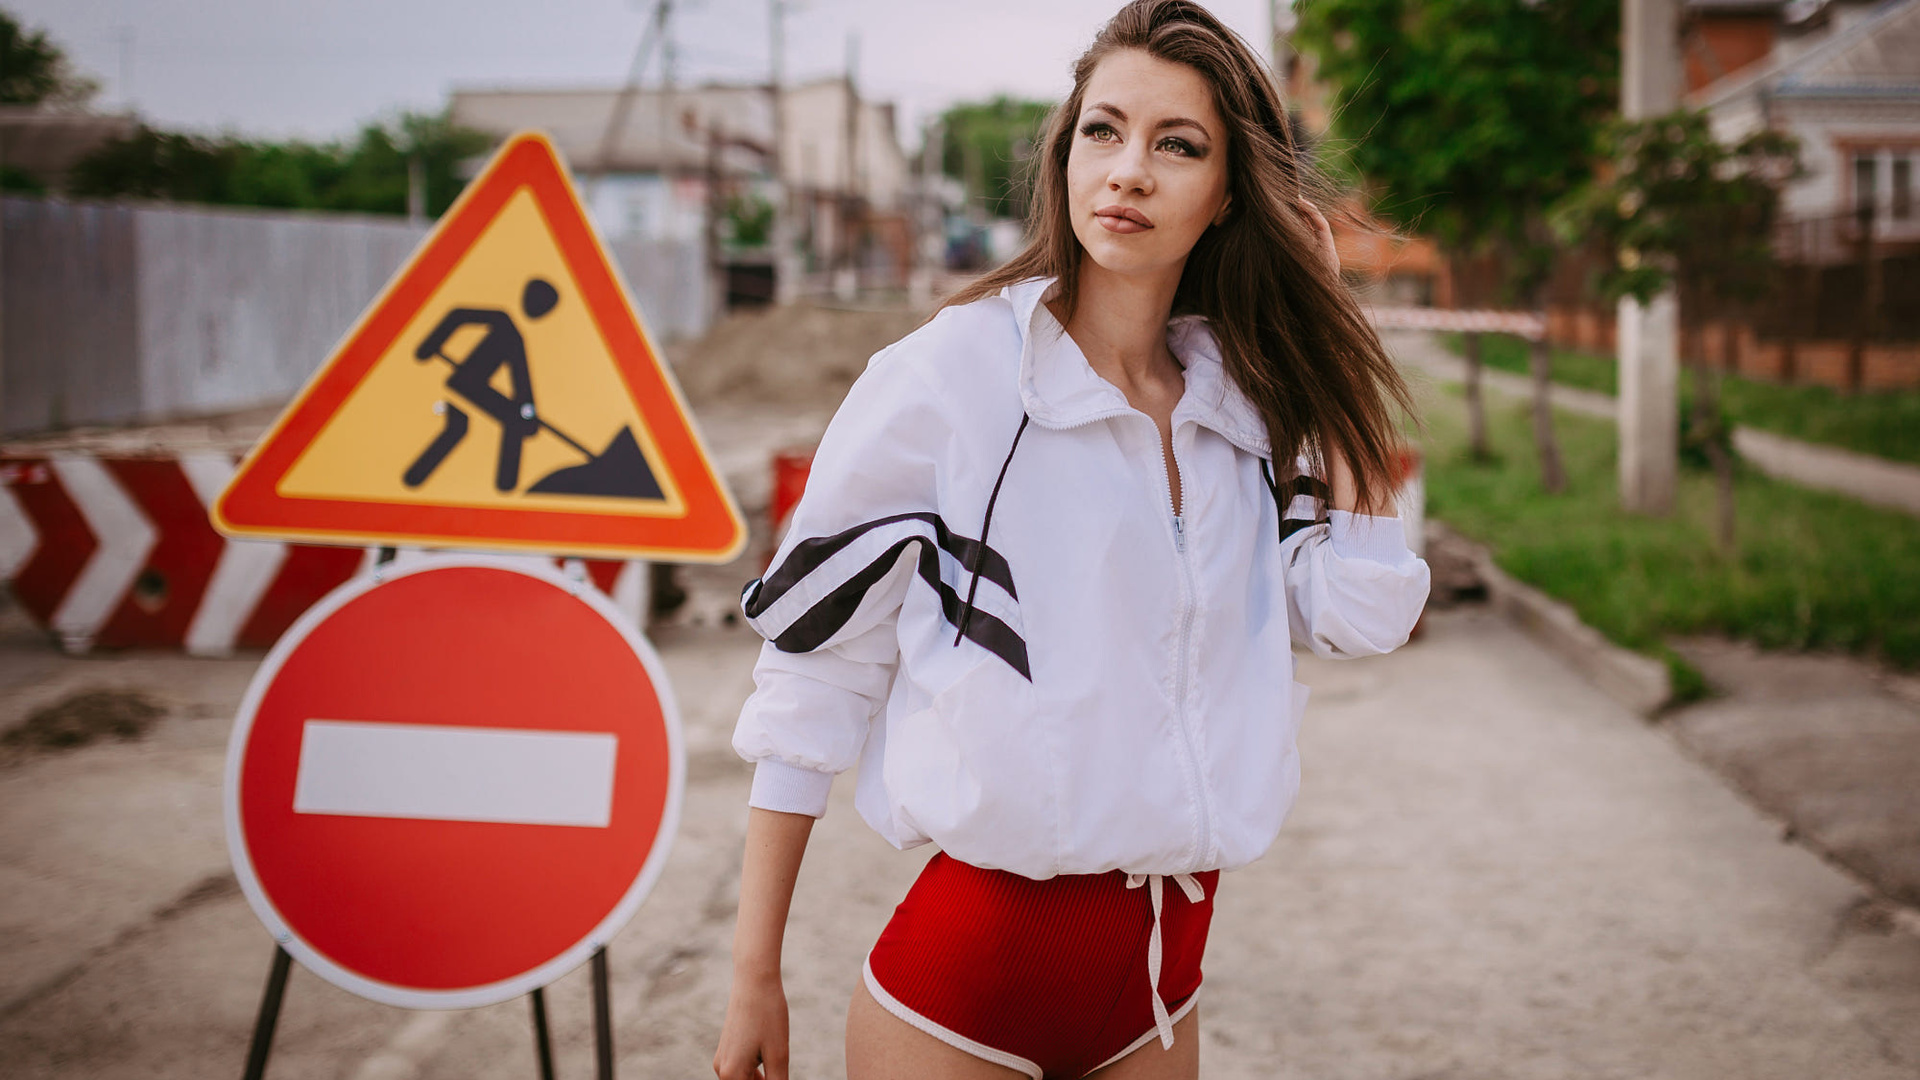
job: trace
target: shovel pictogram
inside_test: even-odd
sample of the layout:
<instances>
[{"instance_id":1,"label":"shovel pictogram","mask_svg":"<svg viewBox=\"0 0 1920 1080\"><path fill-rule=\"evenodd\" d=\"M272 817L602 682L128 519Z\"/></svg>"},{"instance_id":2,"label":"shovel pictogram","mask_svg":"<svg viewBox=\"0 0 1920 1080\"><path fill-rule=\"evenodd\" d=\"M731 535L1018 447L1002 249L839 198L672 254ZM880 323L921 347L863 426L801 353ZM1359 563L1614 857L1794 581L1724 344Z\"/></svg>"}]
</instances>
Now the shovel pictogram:
<instances>
[{"instance_id":1,"label":"shovel pictogram","mask_svg":"<svg viewBox=\"0 0 1920 1080\"><path fill-rule=\"evenodd\" d=\"M630 427L623 426L598 454L539 414L534 399L525 340L510 313L495 308L454 308L415 349L416 360L440 359L453 369L446 382L448 390L500 424L500 442L495 472L495 489L505 493L518 487L521 455L525 441L545 430L585 457L585 462L553 471L527 488L526 494L560 494L660 500L664 494ZM439 402L434 409L443 419L443 429L402 474L408 488L421 487L469 433L469 414L451 402ZM553 310L560 298L557 290L546 280L534 277L523 289L521 309L527 319L535 321ZM443 351L452 334L467 326L480 326L485 332L463 359L455 360ZM504 367L512 395L494 388L493 379Z\"/></svg>"}]
</instances>

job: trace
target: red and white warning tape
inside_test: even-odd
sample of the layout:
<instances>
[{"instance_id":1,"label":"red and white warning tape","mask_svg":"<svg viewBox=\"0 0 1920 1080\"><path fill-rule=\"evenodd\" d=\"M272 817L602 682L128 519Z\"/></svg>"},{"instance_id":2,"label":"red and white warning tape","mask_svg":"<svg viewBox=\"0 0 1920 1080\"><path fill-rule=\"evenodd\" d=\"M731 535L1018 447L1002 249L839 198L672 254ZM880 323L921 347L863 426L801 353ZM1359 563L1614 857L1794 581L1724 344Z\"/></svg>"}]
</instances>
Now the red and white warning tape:
<instances>
[{"instance_id":1,"label":"red and white warning tape","mask_svg":"<svg viewBox=\"0 0 1920 1080\"><path fill-rule=\"evenodd\" d=\"M211 451L164 457L110 457L82 454L0 457L0 570L23 609L75 653L99 646L180 648L197 655L227 655L238 649L269 647L311 604L367 567L372 554L361 548L226 539L210 527L208 507L234 472L234 458ZM589 559L577 571L617 601L638 599L646 588L642 563Z\"/></svg>"},{"instance_id":2,"label":"red and white warning tape","mask_svg":"<svg viewBox=\"0 0 1920 1080\"><path fill-rule=\"evenodd\" d=\"M1492 310L1455 310L1418 307L1373 307L1365 309L1376 326L1383 329L1418 329L1512 333L1530 339L1536 339L1544 333L1544 321L1538 316L1528 312Z\"/></svg>"}]
</instances>

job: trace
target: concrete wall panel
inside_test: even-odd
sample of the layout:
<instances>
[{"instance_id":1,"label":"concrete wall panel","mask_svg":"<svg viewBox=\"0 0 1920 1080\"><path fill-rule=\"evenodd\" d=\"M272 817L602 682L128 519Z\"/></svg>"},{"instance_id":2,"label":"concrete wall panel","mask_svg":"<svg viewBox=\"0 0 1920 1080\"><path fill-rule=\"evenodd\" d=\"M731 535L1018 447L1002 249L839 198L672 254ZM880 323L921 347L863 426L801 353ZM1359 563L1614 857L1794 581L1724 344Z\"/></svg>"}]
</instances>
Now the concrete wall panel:
<instances>
[{"instance_id":1,"label":"concrete wall panel","mask_svg":"<svg viewBox=\"0 0 1920 1080\"><path fill-rule=\"evenodd\" d=\"M284 401L307 381L424 237L427 229L400 221L359 215L265 212L8 198L0 205L0 435L19 435L87 425L141 423L215 414ZM710 321L711 287L700 244L622 240L610 246L656 343L703 335Z\"/></svg>"},{"instance_id":2,"label":"concrete wall panel","mask_svg":"<svg viewBox=\"0 0 1920 1080\"><path fill-rule=\"evenodd\" d=\"M427 232L396 220L146 208L139 211L139 328L146 415L173 416L225 411L282 401L306 382Z\"/></svg>"},{"instance_id":3,"label":"concrete wall panel","mask_svg":"<svg viewBox=\"0 0 1920 1080\"><path fill-rule=\"evenodd\" d=\"M0 201L0 382L0 432L10 433L135 420L141 415L143 390L136 362L137 347L135 210L111 205L80 205L9 197Z\"/></svg>"}]
</instances>

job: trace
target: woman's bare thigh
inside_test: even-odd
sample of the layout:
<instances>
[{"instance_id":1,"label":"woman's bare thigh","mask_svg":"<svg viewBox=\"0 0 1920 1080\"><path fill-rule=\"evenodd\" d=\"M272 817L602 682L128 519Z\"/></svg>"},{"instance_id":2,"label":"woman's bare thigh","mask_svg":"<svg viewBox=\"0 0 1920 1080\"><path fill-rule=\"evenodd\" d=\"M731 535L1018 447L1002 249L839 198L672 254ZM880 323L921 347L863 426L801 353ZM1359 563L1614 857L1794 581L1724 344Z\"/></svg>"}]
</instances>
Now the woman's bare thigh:
<instances>
[{"instance_id":1,"label":"woman's bare thigh","mask_svg":"<svg viewBox=\"0 0 1920 1080\"><path fill-rule=\"evenodd\" d=\"M1025 1074L964 1052L907 1023L881 1006L862 982L857 988L849 1007L846 1035L846 1059L848 1080L1025 1080Z\"/></svg>"},{"instance_id":2,"label":"woman's bare thigh","mask_svg":"<svg viewBox=\"0 0 1920 1080\"><path fill-rule=\"evenodd\" d=\"M846 1036L846 1057L848 1080L1025 1080L1022 1073L982 1059L950 1045L898 1018L878 1003L862 981L850 1002ZM1199 1061L1199 1008L1198 1003L1173 1025L1174 1047L1165 1049L1156 1038L1116 1062L1088 1075L1087 1080L1197 1080Z\"/></svg>"}]
</instances>

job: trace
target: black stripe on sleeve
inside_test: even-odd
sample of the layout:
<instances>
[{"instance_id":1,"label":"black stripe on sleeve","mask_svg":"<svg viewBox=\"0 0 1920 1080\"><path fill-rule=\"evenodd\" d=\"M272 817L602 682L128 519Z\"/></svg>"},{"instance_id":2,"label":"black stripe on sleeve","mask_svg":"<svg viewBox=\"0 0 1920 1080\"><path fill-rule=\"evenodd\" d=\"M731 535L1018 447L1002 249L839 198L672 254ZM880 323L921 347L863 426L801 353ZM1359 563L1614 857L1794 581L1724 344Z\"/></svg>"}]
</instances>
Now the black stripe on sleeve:
<instances>
[{"instance_id":1,"label":"black stripe on sleeve","mask_svg":"<svg viewBox=\"0 0 1920 1080\"><path fill-rule=\"evenodd\" d=\"M763 608L775 602L796 584L834 555L868 532L904 521L919 520L931 525L938 546L955 556L963 567L973 567L978 556L980 576L1002 587L1012 599L1018 600L1010 567L1005 558L995 550L951 531L938 514L923 511L900 514L865 522L828 537L813 537L800 541L781 564L765 577Z\"/></svg>"},{"instance_id":2,"label":"black stripe on sleeve","mask_svg":"<svg viewBox=\"0 0 1920 1080\"><path fill-rule=\"evenodd\" d=\"M913 519L931 524L935 538L918 533L903 536L857 572L847 577L771 640L781 651L799 653L816 649L846 625L873 585L891 571L909 544L917 547L916 574L937 592L945 620L959 627L963 605L958 593L940 577L939 549L965 561L982 550L981 574L1016 598L1010 569L1004 557L970 539L950 532L937 514L918 512L869 521L831 537L803 539L773 573L749 583L743 591L742 606L749 618L757 618L831 556L873 529ZM1025 641L1001 619L975 608L963 635L1002 659L1023 677L1032 681Z\"/></svg>"}]
</instances>

